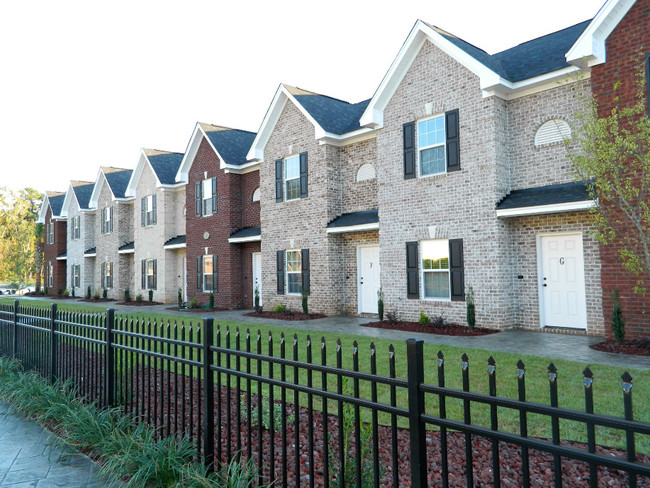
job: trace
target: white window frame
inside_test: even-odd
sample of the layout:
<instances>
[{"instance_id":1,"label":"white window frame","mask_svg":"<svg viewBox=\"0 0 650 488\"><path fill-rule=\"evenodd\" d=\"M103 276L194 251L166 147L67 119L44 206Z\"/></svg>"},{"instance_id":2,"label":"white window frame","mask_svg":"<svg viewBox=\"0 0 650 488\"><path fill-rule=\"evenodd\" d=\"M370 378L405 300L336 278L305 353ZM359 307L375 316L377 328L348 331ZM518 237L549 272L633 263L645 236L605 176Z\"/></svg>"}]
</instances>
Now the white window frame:
<instances>
[{"instance_id":1,"label":"white window frame","mask_svg":"<svg viewBox=\"0 0 650 488\"><path fill-rule=\"evenodd\" d=\"M72 240L76 240L80 238L80 216L78 215L73 217L72 216L71 238Z\"/></svg>"},{"instance_id":2,"label":"white window frame","mask_svg":"<svg viewBox=\"0 0 650 488\"><path fill-rule=\"evenodd\" d=\"M421 297L423 300L442 301L451 301L451 278L449 244L449 239L428 239L419 242L420 267ZM446 251L446 258L447 268L425 268L425 260L427 259L425 255L425 248L428 243L437 243L444 244L444 248ZM446 274L447 278L447 285L448 293L446 297L426 296L425 276L430 273L441 274Z\"/></svg>"},{"instance_id":3,"label":"white window frame","mask_svg":"<svg viewBox=\"0 0 650 488\"><path fill-rule=\"evenodd\" d=\"M153 207L153 194L145 197L146 206L145 211L145 226L152 226L155 219L155 210Z\"/></svg>"},{"instance_id":4,"label":"white window frame","mask_svg":"<svg viewBox=\"0 0 650 488\"><path fill-rule=\"evenodd\" d=\"M202 284L203 292L209 293L213 293L216 289L215 282L217 279L217 271L214 266L215 264L215 255L203 255L202 258ZM206 266L207 262L206 258L209 258L209 261L211 261L212 271L211 273L206 273ZM206 276L214 279L211 289L206 286Z\"/></svg>"},{"instance_id":5,"label":"white window frame","mask_svg":"<svg viewBox=\"0 0 650 488\"><path fill-rule=\"evenodd\" d=\"M447 172L446 123L446 115L442 113L417 121L416 125L417 129L416 133L417 155L418 164L417 165L419 177L426 177L444 174ZM437 148L442 146L443 150L443 170L439 172L423 174L422 165L422 152ZM420 146L420 136L424 134L420 125L435 119L441 119L443 128L442 131L443 135L442 142L438 142L431 144Z\"/></svg>"},{"instance_id":6,"label":"white window frame","mask_svg":"<svg viewBox=\"0 0 650 488\"><path fill-rule=\"evenodd\" d=\"M47 234L47 243L49 244L53 244L54 242L54 223L51 219L49 225L48 223Z\"/></svg>"},{"instance_id":7,"label":"white window frame","mask_svg":"<svg viewBox=\"0 0 650 488\"><path fill-rule=\"evenodd\" d=\"M77 264L72 266L72 287L75 288L80 288L80 265Z\"/></svg>"},{"instance_id":8,"label":"white window frame","mask_svg":"<svg viewBox=\"0 0 650 488\"><path fill-rule=\"evenodd\" d=\"M53 271L52 262L50 261L48 261L48 271L47 269L48 277L47 275L48 283L48 288L52 288L53 286Z\"/></svg>"},{"instance_id":9,"label":"white window frame","mask_svg":"<svg viewBox=\"0 0 650 488\"><path fill-rule=\"evenodd\" d=\"M289 201L298 200L301 198L300 185L300 154L288 157L283 160L283 174L284 196L285 201ZM297 182L297 196L289 198L289 189L288 187L289 183L292 183ZM288 176L289 163L293 164L295 163L297 170L297 175L290 178Z\"/></svg>"},{"instance_id":10,"label":"white window frame","mask_svg":"<svg viewBox=\"0 0 650 488\"><path fill-rule=\"evenodd\" d=\"M212 182L213 178L208 178L201 181L201 206L202 216L204 217L213 215L212 202Z\"/></svg>"},{"instance_id":11,"label":"white window frame","mask_svg":"<svg viewBox=\"0 0 650 488\"><path fill-rule=\"evenodd\" d=\"M146 272L145 285L146 285L145 289L150 290L155 290L156 288L155 284L157 280L157 273L153 271L158 267L154 265L157 264L155 259L146 259Z\"/></svg>"},{"instance_id":12,"label":"white window frame","mask_svg":"<svg viewBox=\"0 0 650 488\"><path fill-rule=\"evenodd\" d=\"M108 289L113 288L113 269L112 262L105 262L103 266L104 275L102 276L103 288Z\"/></svg>"},{"instance_id":13,"label":"white window frame","mask_svg":"<svg viewBox=\"0 0 650 488\"><path fill-rule=\"evenodd\" d=\"M287 295L301 295L302 289L302 250L300 249L285 250L285 289ZM298 270L292 269L290 271L290 266L289 255L297 252L298 260ZM291 291L290 286L290 275L297 275L299 279L298 291Z\"/></svg>"},{"instance_id":14,"label":"white window frame","mask_svg":"<svg viewBox=\"0 0 650 488\"><path fill-rule=\"evenodd\" d=\"M111 226L112 220L112 212L110 211L111 207L104 207L102 210L102 223L103 221L102 230L102 234L109 234L113 231L111 230L112 224Z\"/></svg>"}]
</instances>

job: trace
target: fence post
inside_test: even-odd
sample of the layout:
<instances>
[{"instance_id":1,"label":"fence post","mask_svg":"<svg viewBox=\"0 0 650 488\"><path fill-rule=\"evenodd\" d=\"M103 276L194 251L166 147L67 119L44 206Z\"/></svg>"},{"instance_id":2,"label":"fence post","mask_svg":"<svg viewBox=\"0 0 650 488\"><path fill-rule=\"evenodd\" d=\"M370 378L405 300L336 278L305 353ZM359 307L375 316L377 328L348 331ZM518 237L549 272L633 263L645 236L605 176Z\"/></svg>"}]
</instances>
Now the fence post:
<instances>
[{"instance_id":1,"label":"fence post","mask_svg":"<svg viewBox=\"0 0 650 488\"><path fill-rule=\"evenodd\" d=\"M18 325L18 319L19 301L14 299L13 327L13 339L12 354L15 359L17 356L17 348L18 340L17 335Z\"/></svg>"},{"instance_id":2,"label":"fence post","mask_svg":"<svg viewBox=\"0 0 650 488\"><path fill-rule=\"evenodd\" d=\"M114 327L114 309L108 308L106 314L105 339L105 364L106 368L105 375L105 397L107 406L110 408L114 406L114 395L115 373L113 342L113 336L112 332Z\"/></svg>"},{"instance_id":3,"label":"fence post","mask_svg":"<svg viewBox=\"0 0 650 488\"><path fill-rule=\"evenodd\" d=\"M57 356L58 346L56 335L56 325L57 303L51 304L50 329L50 380L53 385L56 381L56 372L58 360Z\"/></svg>"},{"instance_id":4,"label":"fence post","mask_svg":"<svg viewBox=\"0 0 650 488\"><path fill-rule=\"evenodd\" d=\"M214 396L213 373L211 369L213 361L213 356L211 348L213 344L213 330L214 318L207 318L203 320L203 365L204 395L203 436L204 434L203 444L204 464L210 473L214 470L214 455L215 451L214 438Z\"/></svg>"},{"instance_id":5,"label":"fence post","mask_svg":"<svg viewBox=\"0 0 650 488\"><path fill-rule=\"evenodd\" d=\"M626 420L633 420L632 391L632 378L628 371L625 371L621 377L624 396L624 412ZM628 462L636 462L635 445L634 431L630 429L626 429L626 436L627 458ZM629 488L637 488L637 473L629 472Z\"/></svg>"},{"instance_id":6,"label":"fence post","mask_svg":"<svg viewBox=\"0 0 650 488\"><path fill-rule=\"evenodd\" d=\"M426 447L425 427L420 418L425 409L424 396L420 386L424 381L423 341L419 339L407 339L408 381L408 397L411 474L411 486L415 488L427 487Z\"/></svg>"}]
</instances>

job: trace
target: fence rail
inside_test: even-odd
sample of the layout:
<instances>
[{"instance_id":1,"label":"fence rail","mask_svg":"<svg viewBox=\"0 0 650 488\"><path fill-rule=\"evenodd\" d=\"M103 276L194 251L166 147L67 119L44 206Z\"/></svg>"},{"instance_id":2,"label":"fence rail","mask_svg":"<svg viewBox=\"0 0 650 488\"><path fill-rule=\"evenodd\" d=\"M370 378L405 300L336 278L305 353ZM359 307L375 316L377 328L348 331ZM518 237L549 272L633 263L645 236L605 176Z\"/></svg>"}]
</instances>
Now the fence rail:
<instances>
[{"instance_id":1,"label":"fence rail","mask_svg":"<svg viewBox=\"0 0 650 488\"><path fill-rule=\"evenodd\" d=\"M552 363L548 369L550 405L526 401L526 365L517 363L517 399L497 396L497 365L491 357L487 365L488 393L470 392L470 362L466 354L462 358L462 390L445 386L445 359L441 351L432 365L437 371L437 384L425 384L425 361L422 341L408 339L406 351L407 378L396 377L395 348L388 349L388 375L377 374L378 353L373 343L363 361L368 367L362 371L358 343L352 345L352 368L344 368L344 347L337 341L333 362L324 338L314 346L309 335L304 345L281 334L277 343L271 333L267 338L213 325L213 318L193 324L134 319L115 315L112 310L99 314L59 312L55 304L48 309L23 306L17 301L12 305L0 305L0 355L12 356L50 380L72 380L84 400L106 406L120 406L127 413L156 427L160 436L188 436L195 442L197 457L209 467L238 458L255 460L262 482L275 482L275 486L355 486L451 486L463 478L468 487L477 484L532 486L540 480L532 459L544 458L552 468L552 480L545 484L597 487L602 477L627 486L650 486L650 457L636 455L636 441L642 436L650 436L650 424L633 420L632 379L627 372L622 376L623 418L595 414L593 406L593 373L587 368L583 373L585 412L558 407L558 372ZM627 448L615 455L596 446L596 429L614 429L624 432ZM579 423L588 435L586 444L560 440L560 422ZM550 423L551 439L530 436L528 424L533 414ZM589 476L582 480L567 478L564 467L586 462ZM489 410L489 426L472 422L472 414L481 405ZM518 420L516 429L499 427L504 411L513 411ZM447 408L455 402L462 404L462 416L450 416ZM518 459L517 470L508 462L514 455Z\"/></svg>"}]
</instances>

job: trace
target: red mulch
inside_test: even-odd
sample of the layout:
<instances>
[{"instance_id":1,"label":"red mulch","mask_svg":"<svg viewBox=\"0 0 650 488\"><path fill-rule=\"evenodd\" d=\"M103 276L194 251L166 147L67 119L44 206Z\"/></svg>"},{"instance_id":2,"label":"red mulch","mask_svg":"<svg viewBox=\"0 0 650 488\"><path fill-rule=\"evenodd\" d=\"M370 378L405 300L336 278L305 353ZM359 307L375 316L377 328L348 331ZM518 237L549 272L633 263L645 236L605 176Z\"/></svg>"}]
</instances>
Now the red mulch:
<instances>
[{"instance_id":1,"label":"red mulch","mask_svg":"<svg viewBox=\"0 0 650 488\"><path fill-rule=\"evenodd\" d=\"M262 312L254 312L246 313L245 316L264 318L268 319L283 320L293 321L302 320L312 320L316 319L327 318L327 315L321 314L310 313L308 316L303 313L291 312L285 312L279 313L270 311L266 312Z\"/></svg>"},{"instance_id":2,"label":"red mulch","mask_svg":"<svg viewBox=\"0 0 650 488\"><path fill-rule=\"evenodd\" d=\"M499 330L486 328L476 328L472 331L466 326L462 326L455 323L450 323L440 326L421 324L417 322L402 321L398 321L391 323L385 321L372 322L360 325L367 327L371 327L385 329L400 330L412 332L457 336L481 336L500 332Z\"/></svg>"},{"instance_id":3,"label":"red mulch","mask_svg":"<svg viewBox=\"0 0 650 488\"><path fill-rule=\"evenodd\" d=\"M114 302L117 300L113 299L107 299L99 298L97 299L93 298L89 299L85 298L81 298L80 301L85 302L93 303L104 302Z\"/></svg>"},{"instance_id":4,"label":"red mulch","mask_svg":"<svg viewBox=\"0 0 650 488\"><path fill-rule=\"evenodd\" d=\"M646 356L650 356L650 338L643 338L645 339L629 340L619 343L613 340L609 340L591 345L591 348L599 351L631 355Z\"/></svg>"},{"instance_id":5,"label":"red mulch","mask_svg":"<svg viewBox=\"0 0 650 488\"><path fill-rule=\"evenodd\" d=\"M228 309L222 308L186 308L180 309L177 307L169 307L165 309L168 310L181 312L196 313L215 312L224 311Z\"/></svg>"},{"instance_id":6,"label":"red mulch","mask_svg":"<svg viewBox=\"0 0 650 488\"><path fill-rule=\"evenodd\" d=\"M136 301L131 301L125 302L127 301L118 302L117 305L135 306L137 307L142 306L163 305L163 303L154 301L149 302L149 300L145 301L144 300L140 302Z\"/></svg>"}]
</instances>

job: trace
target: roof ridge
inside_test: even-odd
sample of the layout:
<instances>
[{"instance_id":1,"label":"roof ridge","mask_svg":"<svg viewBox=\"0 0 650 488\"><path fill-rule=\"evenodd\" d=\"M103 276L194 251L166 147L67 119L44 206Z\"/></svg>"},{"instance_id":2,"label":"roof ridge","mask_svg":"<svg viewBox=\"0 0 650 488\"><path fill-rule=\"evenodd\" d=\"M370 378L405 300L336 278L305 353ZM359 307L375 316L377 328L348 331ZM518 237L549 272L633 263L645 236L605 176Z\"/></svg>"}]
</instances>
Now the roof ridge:
<instances>
[{"instance_id":1,"label":"roof ridge","mask_svg":"<svg viewBox=\"0 0 650 488\"><path fill-rule=\"evenodd\" d=\"M207 132L214 132L233 131L244 132L248 133L255 134L254 132L243 129L241 129L217 125L208 123L198 122L199 125ZM213 128L213 130L207 130L207 127Z\"/></svg>"},{"instance_id":2,"label":"roof ridge","mask_svg":"<svg viewBox=\"0 0 650 488\"><path fill-rule=\"evenodd\" d=\"M172 151L163 150L151 148L143 148L142 150L146 156L154 156L166 154L183 154L183 153Z\"/></svg>"},{"instance_id":3,"label":"roof ridge","mask_svg":"<svg viewBox=\"0 0 650 488\"><path fill-rule=\"evenodd\" d=\"M71 186L75 187L82 186L91 185L95 183L93 182L84 181L78 180L71 180L70 182Z\"/></svg>"},{"instance_id":4,"label":"roof ridge","mask_svg":"<svg viewBox=\"0 0 650 488\"><path fill-rule=\"evenodd\" d=\"M133 171L130 169L124 168L120 168L108 166L100 166L100 170L104 173L111 173L125 171Z\"/></svg>"}]
</instances>

